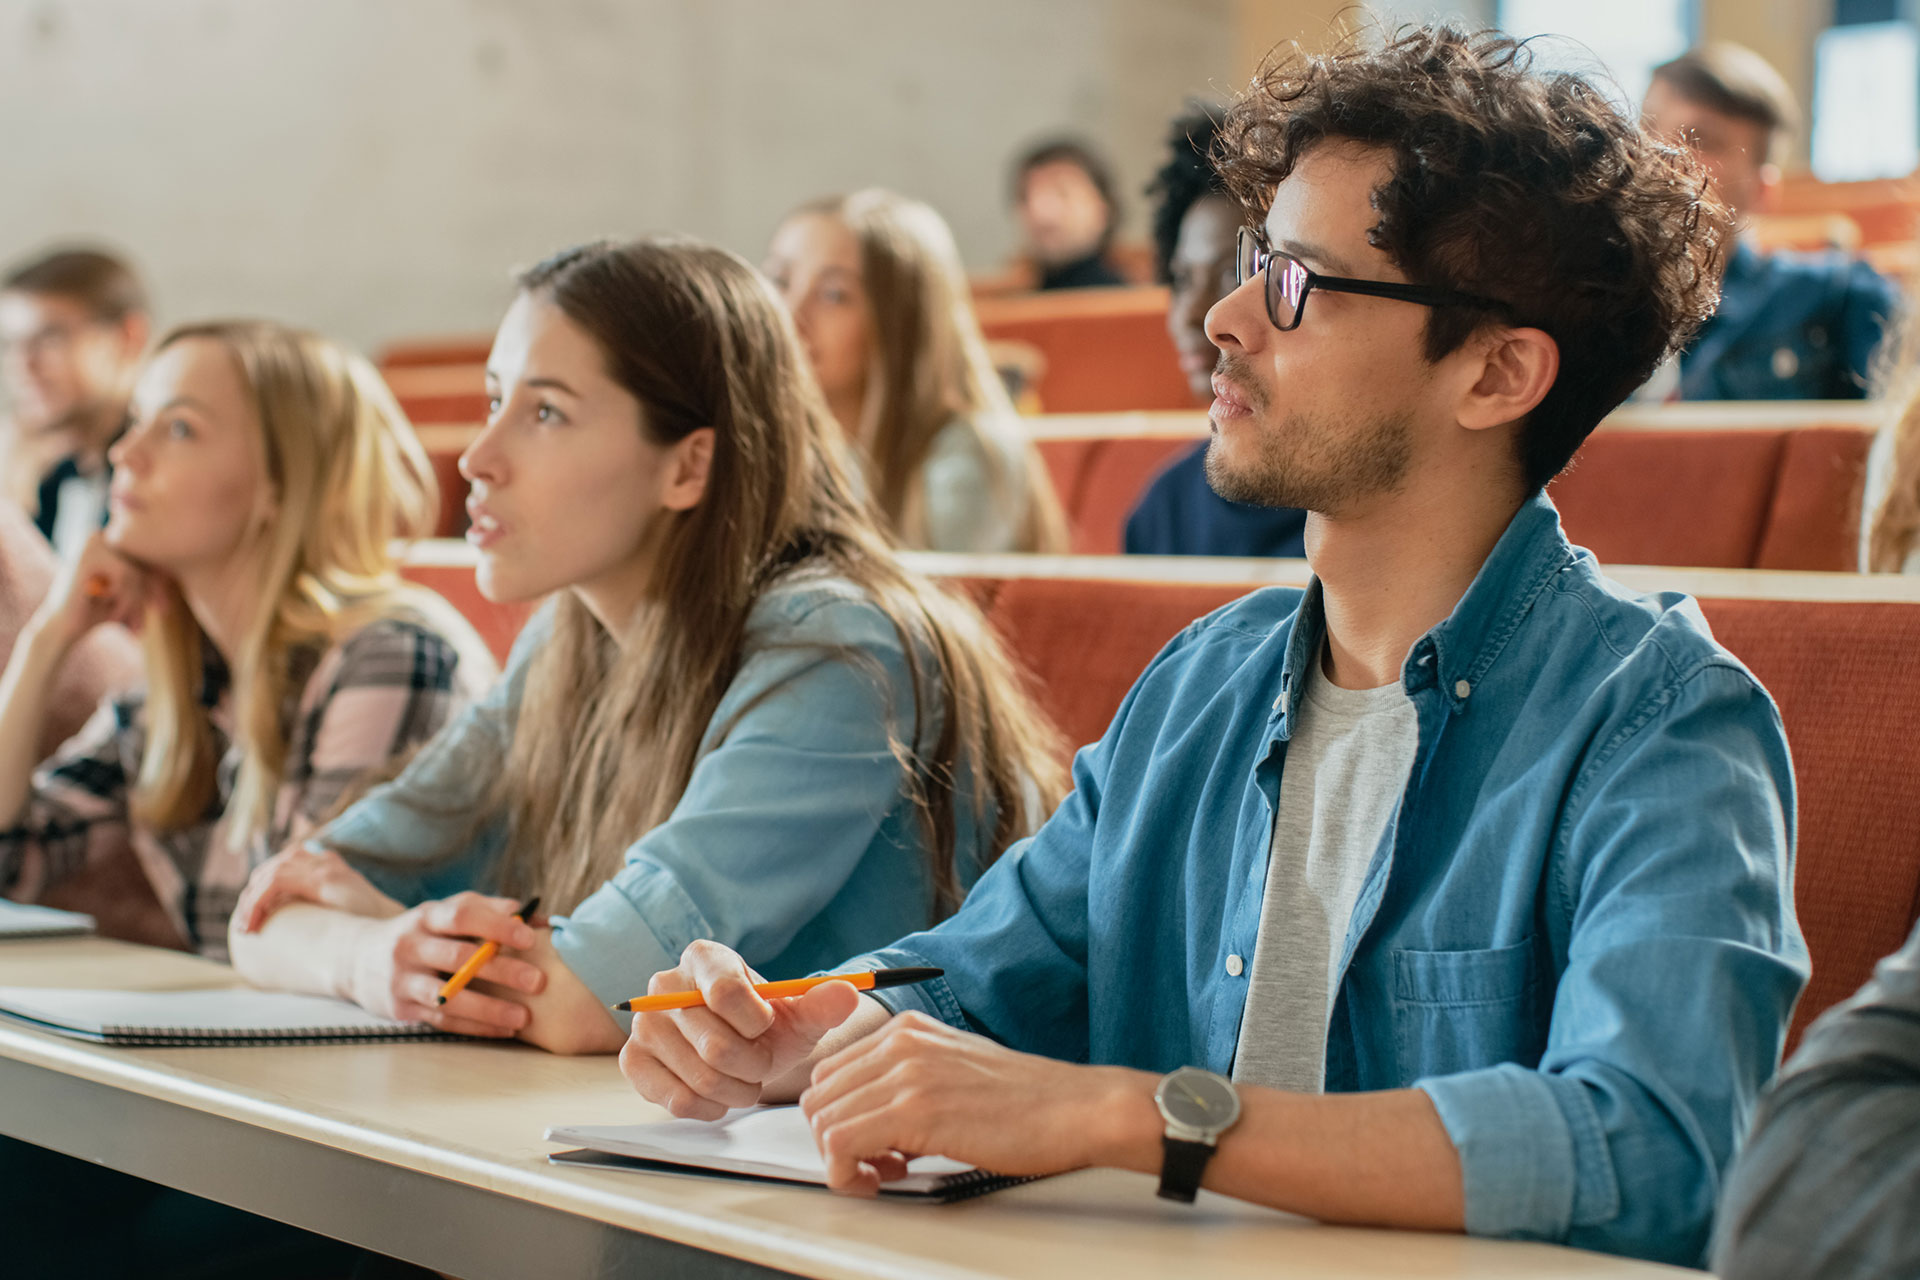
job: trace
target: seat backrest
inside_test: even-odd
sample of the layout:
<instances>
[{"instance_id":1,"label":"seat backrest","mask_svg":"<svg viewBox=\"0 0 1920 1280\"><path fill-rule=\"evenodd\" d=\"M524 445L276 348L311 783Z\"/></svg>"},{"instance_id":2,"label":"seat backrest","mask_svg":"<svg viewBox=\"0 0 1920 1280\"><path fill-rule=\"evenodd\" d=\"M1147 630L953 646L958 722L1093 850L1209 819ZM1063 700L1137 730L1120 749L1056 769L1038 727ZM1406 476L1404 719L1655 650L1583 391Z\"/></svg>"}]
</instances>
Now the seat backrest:
<instances>
[{"instance_id":1,"label":"seat backrest","mask_svg":"<svg viewBox=\"0 0 1920 1280\"><path fill-rule=\"evenodd\" d=\"M994 595L988 616L1022 666L1032 675L1038 700L1075 749L1100 737L1137 677L1164 644L1194 619L1249 592L1244 585L1010 578L1003 581Z\"/></svg>"},{"instance_id":2,"label":"seat backrest","mask_svg":"<svg viewBox=\"0 0 1920 1280\"><path fill-rule=\"evenodd\" d=\"M1875 434L1870 428L1854 425L1804 427L1788 432L1766 529L1753 566L1761 569L1852 571L1858 566L1859 525L1867 459Z\"/></svg>"},{"instance_id":3,"label":"seat backrest","mask_svg":"<svg viewBox=\"0 0 1920 1280\"><path fill-rule=\"evenodd\" d=\"M1570 541L1590 549L1602 563L1740 568L1753 566L1766 530L1787 430L1598 431L1588 438L1569 467L1547 489L1559 511Z\"/></svg>"},{"instance_id":4,"label":"seat backrest","mask_svg":"<svg viewBox=\"0 0 1920 1280\"><path fill-rule=\"evenodd\" d=\"M1913 655L1920 652L1920 604L1787 602L1706 598L1700 602L1717 638L1746 663L1779 704L1794 762L1798 800L1796 904L1813 960L1813 977L1795 1015L1790 1048L1812 1018L1862 985L1878 958L1900 948L1920 911L1920 738L1920 681L1913 680Z\"/></svg>"},{"instance_id":5,"label":"seat backrest","mask_svg":"<svg viewBox=\"0 0 1920 1280\"><path fill-rule=\"evenodd\" d=\"M1158 473L1176 457L1195 446L1197 439L1182 435L1121 435L1101 438L1049 438L1037 442L1066 512L1073 553L1092 555L1118 554L1122 551L1126 518Z\"/></svg>"},{"instance_id":6,"label":"seat backrest","mask_svg":"<svg viewBox=\"0 0 1920 1280\"><path fill-rule=\"evenodd\" d=\"M1041 406L1048 413L1091 413L1192 408L1192 396L1166 328L1167 292L1159 288L1075 291L1075 296L1045 294L981 301L976 309L988 340L1018 342L1036 349L1045 361L1036 389Z\"/></svg>"}]
</instances>

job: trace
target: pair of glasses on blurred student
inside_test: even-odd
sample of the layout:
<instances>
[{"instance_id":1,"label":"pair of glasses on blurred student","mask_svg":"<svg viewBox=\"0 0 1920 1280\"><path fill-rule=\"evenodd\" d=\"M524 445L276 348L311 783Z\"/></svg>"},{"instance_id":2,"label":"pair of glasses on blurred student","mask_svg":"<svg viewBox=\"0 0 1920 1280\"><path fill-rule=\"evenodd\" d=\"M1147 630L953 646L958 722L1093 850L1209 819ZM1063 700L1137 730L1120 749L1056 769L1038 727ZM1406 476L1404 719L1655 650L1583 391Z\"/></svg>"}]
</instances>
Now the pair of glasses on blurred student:
<instances>
[{"instance_id":1,"label":"pair of glasses on blurred student","mask_svg":"<svg viewBox=\"0 0 1920 1280\"><path fill-rule=\"evenodd\" d=\"M1260 230L1244 226L1238 229L1236 245L1236 282L1241 285L1263 272L1265 276L1264 296L1268 318L1276 329L1289 332L1299 326L1307 298L1315 290L1349 293L1410 302L1427 306L1463 306L1504 311L1509 307L1496 300L1437 287L1328 276L1313 271L1293 255L1268 247Z\"/></svg>"}]
</instances>

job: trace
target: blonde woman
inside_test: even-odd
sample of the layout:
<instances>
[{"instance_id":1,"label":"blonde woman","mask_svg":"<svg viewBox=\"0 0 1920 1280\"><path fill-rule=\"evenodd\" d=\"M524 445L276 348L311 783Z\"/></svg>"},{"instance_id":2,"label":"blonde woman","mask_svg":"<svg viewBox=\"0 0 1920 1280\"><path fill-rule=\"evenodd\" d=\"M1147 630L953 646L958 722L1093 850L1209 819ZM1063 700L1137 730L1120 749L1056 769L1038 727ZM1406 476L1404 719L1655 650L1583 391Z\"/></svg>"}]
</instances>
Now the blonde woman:
<instances>
[{"instance_id":1,"label":"blonde woman","mask_svg":"<svg viewBox=\"0 0 1920 1280\"><path fill-rule=\"evenodd\" d=\"M169 334L138 379L128 429L114 446L110 517L26 625L0 679L0 889L29 900L53 883L86 874L91 856L126 835L182 942L215 957L225 955L228 916L252 867L326 818L357 779L383 768L431 736L463 702L485 689L493 670L478 637L442 600L399 579L392 540L426 530L436 509L431 470L406 420L371 366L325 339L263 322L192 325ZM145 687L104 701L80 731L36 770L37 744L57 674L89 631L110 622L143 623Z\"/></svg>"},{"instance_id":2,"label":"blonde woman","mask_svg":"<svg viewBox=\"0 0 1920 1280\"><path fill-rule=\"evenodd\" d=\"M866 459L866 475L875 500L905 545L945 552L1058 551L1066 549L1065 522L1042 461L1028 439L986 352L952 234L937 212L920 202L877 189L801 206L775 232L764 267L794 317L803 345L835 418Z\"/></svg>"},{"instance_id":3,"label":"blonde woman","mask_svg":"<svg viewBox=\"0 0 1920 1280\"><path fill-rule=\"evenodd\" d=\"M340 994L378 1012L473 1035L517 1036L558 1052L614 1052L625 1034L607 1006L638 993L695 938L720 938L775 975L794 976L950 912L976 875L1047 813L1063 789L1059 746L975 608L906 571L850 473L846 452L778 301L754 270L732 255L688 241L660 240L576 248L529 270L495 337L487 369L493 412L463 459L481 591L496 601L555 597L528 625L495 692L439 736L401 775L257 873L234 920L234 962L255 983ZM508 947L443 1007L435 993L484 938ZM512 914L520 898L537 894L554 917L523 924Z\"/></svg>"}]
</instances>

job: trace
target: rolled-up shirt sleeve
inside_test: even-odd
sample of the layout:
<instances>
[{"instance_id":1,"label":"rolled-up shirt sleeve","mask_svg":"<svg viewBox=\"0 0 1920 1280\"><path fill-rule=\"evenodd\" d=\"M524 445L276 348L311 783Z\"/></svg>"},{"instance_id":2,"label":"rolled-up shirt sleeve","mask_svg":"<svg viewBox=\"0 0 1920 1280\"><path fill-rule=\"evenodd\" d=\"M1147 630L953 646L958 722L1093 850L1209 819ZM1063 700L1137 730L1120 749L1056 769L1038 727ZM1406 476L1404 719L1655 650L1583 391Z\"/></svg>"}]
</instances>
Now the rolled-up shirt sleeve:
<instances>
[{"instance_id":1,"label":"rolled-up shirt sleeve","mask_svg":"<svg viewBox=\"0 0 1920 1280\"><path fill-rule=\"evenodd\" d=\"M1729 1280L1800 1280L1804 1277L1880 1277L1920 1275L1920 1057L1920 927L1901 950L1880 963L1874 977L1856 996L1822 1016L1762 1103L1749 1143L1735 1163L1721 1209L1714 1260L1717 1273Z\"/></svg>"},{"instance_id":2,"label":"rolled-up shirt sleeve","mask_svg":"<svg viewBox=\"0 0 1920 1280\"><path fill-rule=\"evenodd\" d=\"M1696 1265L1704 1258L1721 1176L1778 1060L1792 1008L1810 970L1791 904L1792 776L1778 713L1749 674L1714 662L1662 693L1597 750L1572 787L1558 832L1570 850L1554 893L1573 919L1544 1053L1535 1069L1512 1063L1416 1081L1432 1100L1461 1158L1469 1233L1542 1239Z\"/></svg>"},{"instance_id":3,"label":"rolled-up shirt sleeve","mask_svg":"<svg viewBox=\"0 0 1920 1280\"><path fill-rule=\"evenodd\" d=\"M1120 743L1156 674L1180 654L1195 632L1192 627L1164 648L1130 689L1101 740L1077 752L1072 769L1073 790L1036 834L1016 844L982 876L958 911L943 923L852 961L850 968L935 967L945 970L942 978L874 993L874 998L896 1013L914 1009L961 1029L975 1031L1025 1051L1068 1061L1088 1061L1091 1041L1089 1000L1090 886L1101 838L1101 808Z\"/></svg>"}]
</instances>

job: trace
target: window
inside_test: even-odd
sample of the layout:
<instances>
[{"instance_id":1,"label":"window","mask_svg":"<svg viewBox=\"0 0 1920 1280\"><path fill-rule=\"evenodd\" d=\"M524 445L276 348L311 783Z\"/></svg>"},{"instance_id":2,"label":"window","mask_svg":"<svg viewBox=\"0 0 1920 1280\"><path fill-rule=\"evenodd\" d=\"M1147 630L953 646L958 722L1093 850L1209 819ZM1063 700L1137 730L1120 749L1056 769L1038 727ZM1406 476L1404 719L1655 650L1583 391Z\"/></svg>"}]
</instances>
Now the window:
<instances>
[{"instance_id":1,"label":"window","mask_svg":"<svg viewBox=\"0 0 1920 1280\"><path fill-rule=\"evenodd\" d=\"M1832 27L1817 42L1813 112L1812 167L1817 178L1834 182L1904 176L1920 165L1920 34L1910 22L1884 21Z\"/></svg>"},{"instance_id":2,"label":"window","mask_svg":"<svg viewBox=\"0 0 1920 1280\"><path fill-rule=\"evenodd\" d=\"M1696 18L1693 0L1500 0L1497 18L1502 29L1517 37L1546 36L1533 44L1536 68L1580 73L1594 79L1624 109L1636 114L1654 67L1683 53L1693 43Z\"/></svg>"}]
</instances>

